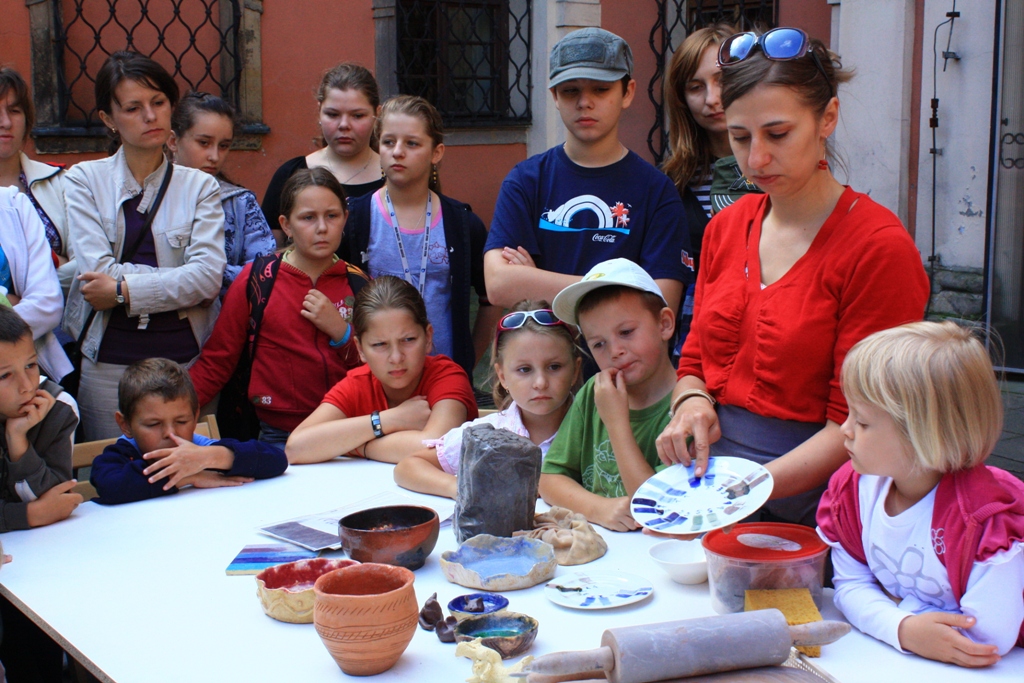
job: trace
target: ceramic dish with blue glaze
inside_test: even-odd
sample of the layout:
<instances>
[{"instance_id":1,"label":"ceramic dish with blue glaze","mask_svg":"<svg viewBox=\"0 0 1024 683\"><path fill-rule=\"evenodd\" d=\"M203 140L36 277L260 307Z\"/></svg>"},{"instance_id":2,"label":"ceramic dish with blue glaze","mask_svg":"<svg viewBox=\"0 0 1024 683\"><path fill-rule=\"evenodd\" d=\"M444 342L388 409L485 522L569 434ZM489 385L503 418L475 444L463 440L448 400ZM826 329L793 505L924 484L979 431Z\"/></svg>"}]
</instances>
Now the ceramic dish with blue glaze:
<instances>
[{"instance_id":1,"label":"ceramic dish with blue glaze","mask_svg":"<svg viewBox=\"0 0 1024 683\"><path fill-rule=\"evenodd\" d=\"M461 621L469 617L490 614L497 614L505 611L509 604L509 600L500 594L486 593L474 593L456 597L448 603L448 609L452 616ZM470 609L478 605L480 609Z\"/></svg>"},{"instance_id":2,"label":"ceramic dish with blue glaze","mask_svg":"<svg viewBox=\"0 0 1024 683\"><path fill-rule=\"evenodd\" d=\"M575 609L593 610L613 608L631 604L645 599L654 592L653 585L645 578L628 573L612 571L587 571L556 578L545 586L545 596L556 604Z\"/></svg>"},{"instance_id":3,"label":"ceramic dish with blue glaze","mask_svg":"<svg viewBox=\"0 0 1024 683\"><path fill-rule=\"evenodd\" d=\"M698 479L694 475L694 463L687 467L680 464L666 468L649 479L637 490L631 502L631 512L635 520L644 527L667 534L694 534L703 533L739 522L751 514L767 501L773 489L773 477L764 467L752 461L733 457L709 458L706 474Z\"/></svg>"},{"instance_id":4,"label":"ceramic dish with blue glaze","mask_svg":"<svg viewBox=\"0 0 1024 683\"><path fill-rule=\"evenodd\" d=\"M551 579L554 575L557 564L552 546L544 542L523 536L511 538L480 534L462 543L456 551L447 550L442 554L440 562L442 570L448 581L470 588L494 592L524 589Z\"/></svg>"}]
</instances>

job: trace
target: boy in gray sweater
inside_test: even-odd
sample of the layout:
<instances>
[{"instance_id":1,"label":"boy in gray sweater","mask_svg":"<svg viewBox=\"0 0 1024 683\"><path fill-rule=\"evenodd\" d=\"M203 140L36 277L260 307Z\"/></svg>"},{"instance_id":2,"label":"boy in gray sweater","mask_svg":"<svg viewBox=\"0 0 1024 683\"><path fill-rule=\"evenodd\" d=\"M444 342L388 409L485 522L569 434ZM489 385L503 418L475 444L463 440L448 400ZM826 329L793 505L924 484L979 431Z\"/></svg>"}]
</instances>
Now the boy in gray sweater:
<instances>
[{"instance_id":1,"label":"boy in gray sweater","mask_svg":"<svg viewBox=\"0 0 1024 683\"><path fill-rule=\"evenodd\" d=\"M84 499L72 490L77 482L72 479L72 439L79 420L74 400L53 381L47 380L40 385L40 373L31 329L17 313L0 305L0 425L4 426L0 434L0 532L44 526L67 518Z\"/></svg>"}]
</instances>

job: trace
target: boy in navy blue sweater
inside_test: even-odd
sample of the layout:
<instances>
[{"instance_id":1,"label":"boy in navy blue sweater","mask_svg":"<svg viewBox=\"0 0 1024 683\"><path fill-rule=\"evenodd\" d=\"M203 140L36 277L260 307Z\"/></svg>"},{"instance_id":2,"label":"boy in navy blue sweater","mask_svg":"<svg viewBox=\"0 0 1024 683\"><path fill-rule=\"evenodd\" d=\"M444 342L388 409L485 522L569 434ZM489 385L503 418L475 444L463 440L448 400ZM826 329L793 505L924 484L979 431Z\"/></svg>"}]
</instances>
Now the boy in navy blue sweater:
<instances>
[{"instance_id":1,"label":"boy in navy blue sweater","mask_svg":"<svg viewBox=\"0 0 1024 683\"><path fill-rule=\"evenodd\" d=\"M152 358L131 364L120 379L118 392L119 410L114 416L124 435L93 461L91 482L99 494L96 503L119 504L176 493L181 487L210 488L239 485L280 475L288 466L284 451L260 441L214 440L194 433L199 414L198 398L187 371L172 360Z\"/></svg>"}]
</instances>

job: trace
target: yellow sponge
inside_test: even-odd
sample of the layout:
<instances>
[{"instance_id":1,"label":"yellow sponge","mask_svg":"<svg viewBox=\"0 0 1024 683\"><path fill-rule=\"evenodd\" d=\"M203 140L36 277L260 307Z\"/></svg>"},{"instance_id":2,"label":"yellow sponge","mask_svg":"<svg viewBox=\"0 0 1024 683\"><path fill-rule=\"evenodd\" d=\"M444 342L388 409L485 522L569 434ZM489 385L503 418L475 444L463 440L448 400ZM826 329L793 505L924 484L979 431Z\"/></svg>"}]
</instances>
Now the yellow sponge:
<instances>
[{"instance_id":1,"label":"yellow sponge","mask_svg":"<svg viewBox=\"0 0 1024 683\"><path fill-rule=\"evenodd\" d=\"M750 590L745 591L744 611L751 611L774 608L780 610L785 616L789 625L798 625L818 621L822 621L822 617L813 600L808 589ZM818 657L822 654L820 646L802 646L797 649L809 657Z\"/></svg>"}]
</instances>

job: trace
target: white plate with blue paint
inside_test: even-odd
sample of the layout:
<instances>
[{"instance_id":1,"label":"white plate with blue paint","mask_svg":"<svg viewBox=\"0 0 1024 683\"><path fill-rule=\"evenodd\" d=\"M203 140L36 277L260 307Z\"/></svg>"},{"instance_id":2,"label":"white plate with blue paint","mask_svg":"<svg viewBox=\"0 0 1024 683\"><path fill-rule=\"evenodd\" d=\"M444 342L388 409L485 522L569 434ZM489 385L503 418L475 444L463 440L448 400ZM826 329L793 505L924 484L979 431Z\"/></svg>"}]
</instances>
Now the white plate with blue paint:
<instances>
[{"instance_id":1,"label":"white plate with blue paint","mask_svg":"<svg viewBox=\"0 0 1024 683\"><path fill-rule=\"evenodd\" d=\"M568 608L590 610L614 608L638 602L645 599L654 592L653 585L645 578L628 573L609 571L589 571L556 577L545 585L545 596L554 603Z\"/></svg>"},{"instance_id":2,"label":"white plate with blue paint","mask_svg":"<svg viewBox=\"0 0 1024 683\"><path fill-rule=\"evenodd\" d=\"M715 457L709 459L706 473L700 479L694 476L695 465L685 466L679 464L666 468L649 479L636 491L631 502L631 512L635 520L645 528L668 534L699 534L740 522L761 507L768 500L773 488L772 475L760 464L746 459L731 457Z\"/></svg>"}]
</instances>

